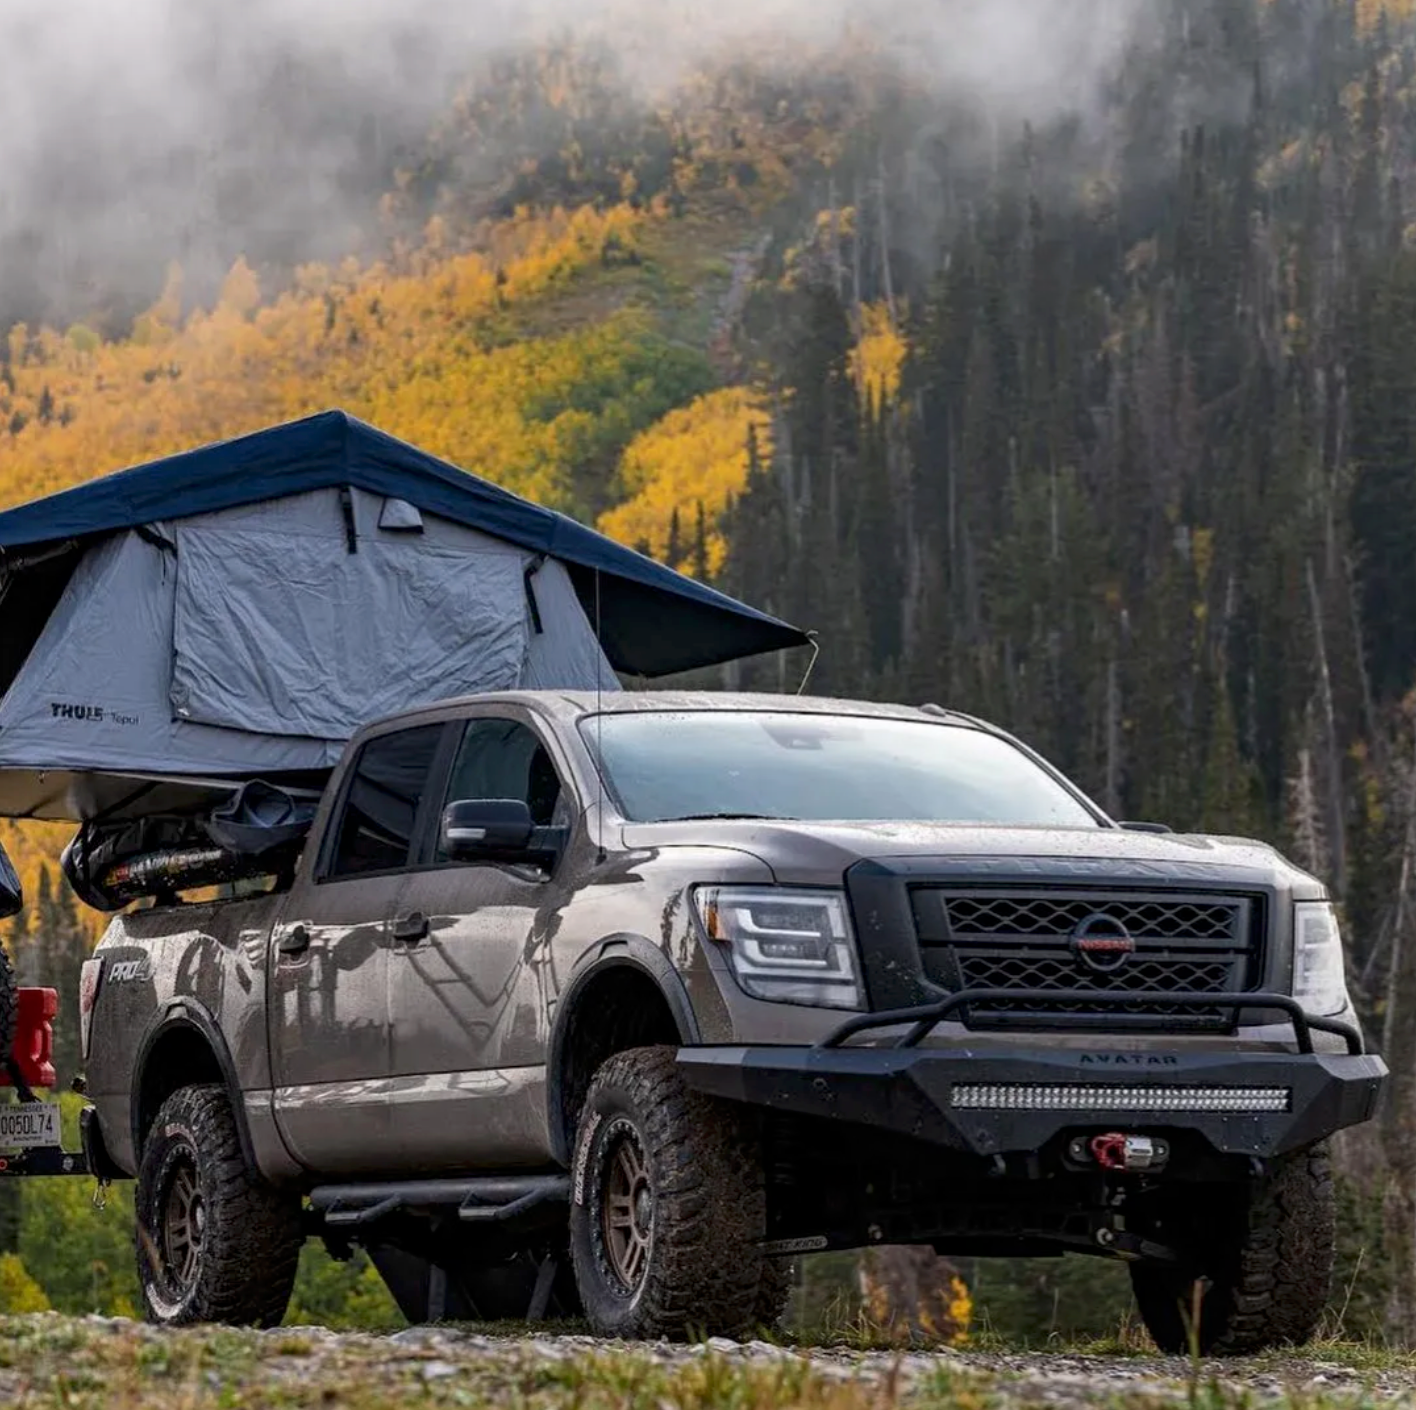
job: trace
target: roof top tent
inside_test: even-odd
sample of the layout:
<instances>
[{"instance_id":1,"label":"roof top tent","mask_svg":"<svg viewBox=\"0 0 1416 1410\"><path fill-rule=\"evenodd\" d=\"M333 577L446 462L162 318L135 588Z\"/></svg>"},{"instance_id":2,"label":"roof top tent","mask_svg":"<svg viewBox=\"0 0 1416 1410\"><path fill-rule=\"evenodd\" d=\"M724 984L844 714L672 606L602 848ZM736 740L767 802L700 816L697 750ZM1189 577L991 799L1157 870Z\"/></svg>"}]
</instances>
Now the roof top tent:
<instances>
[{"instance_id":1,"label":"roof top tent","mask_svg":"<svg viewBox=\"0 0 1416 1410\"><path fill-rule=\"evenodd\" d=\"M436 699L508 687L617 688L616 672L651 678L805 643L804 633L339 412L329 412L111 475L0 515L0 816L94 821L211 804L251 779L320 783L354 730L371 719Z\"/></svg>"}]
</instances>

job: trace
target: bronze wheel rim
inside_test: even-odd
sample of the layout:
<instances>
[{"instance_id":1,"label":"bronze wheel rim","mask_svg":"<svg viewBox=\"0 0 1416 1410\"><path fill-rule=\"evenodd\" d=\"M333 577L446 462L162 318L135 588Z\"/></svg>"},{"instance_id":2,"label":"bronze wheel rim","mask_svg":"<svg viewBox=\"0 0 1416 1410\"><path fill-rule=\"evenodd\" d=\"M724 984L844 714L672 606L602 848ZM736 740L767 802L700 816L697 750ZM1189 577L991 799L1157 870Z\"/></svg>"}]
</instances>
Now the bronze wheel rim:
<instances>
[{"instance_id":1,"label":"bronze wheel rim","mask_svg":"<svg viewBox=\"0 0 1416 1410\"><path fill-rule=\"evenodd\" d=\"M654 1194L643 1147L636 1132L626 1124L613 1137L605 1164L602 1210L602 1235L607 1262L614 1277L630 1295L638 1291L647 1271L652 1244L654 1211Z\"/></svg>"},{"instance_id":2,"label":"bronze wheel rim","mask_svg":"<svg viewBox=\"0 0 1416 1410\"><path fill-rule=\"evenodd\" d=\"M180 1159L173 1167L167 1185L163 1207L161 1251L166 1279L183 1293L194 1284L200 1263L206 1228L206 1210L199 1186L195 1166L189 1159Z\"/></svg>"}]
</instances>

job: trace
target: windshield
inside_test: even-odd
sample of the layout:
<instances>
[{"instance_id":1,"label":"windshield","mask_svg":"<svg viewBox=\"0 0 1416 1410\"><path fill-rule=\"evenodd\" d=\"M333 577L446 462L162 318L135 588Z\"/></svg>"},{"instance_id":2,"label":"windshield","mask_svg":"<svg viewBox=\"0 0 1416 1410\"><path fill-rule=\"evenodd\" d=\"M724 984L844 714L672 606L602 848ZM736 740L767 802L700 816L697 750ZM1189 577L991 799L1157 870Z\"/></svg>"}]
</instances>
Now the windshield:
<instances>
[{"instance_id":1,"label":"windshield","mask_svg":"<svg viewBox=\"0 0 1416 1410\"><path fill-rule=\"evenodd\" d=\"M887 820L1039 826L1096 827L1098 819L1062 784L1011 743L974 728L925 721L780 712L666 711L602 715L581 723L587 742L601 753L607 783L627 820L645 822L724 817L754 817L824 821Z\"/></svg>"}]
</instances>

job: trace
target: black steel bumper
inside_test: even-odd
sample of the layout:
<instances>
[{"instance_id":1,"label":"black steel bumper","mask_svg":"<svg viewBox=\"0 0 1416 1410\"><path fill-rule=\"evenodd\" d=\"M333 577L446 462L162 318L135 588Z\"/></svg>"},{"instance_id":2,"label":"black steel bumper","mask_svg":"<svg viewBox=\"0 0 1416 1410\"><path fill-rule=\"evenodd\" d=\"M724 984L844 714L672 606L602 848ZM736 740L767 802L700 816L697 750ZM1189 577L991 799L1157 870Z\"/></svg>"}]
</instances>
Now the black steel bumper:
<instances>
[{"instance_id":1,"label":"black steel bumper","mask_svg":"<svg viewBox=\"0 0 1416 1410\"><path fill-rule=\"evenodd\" d=\"M1100 1033L1087 1047L1050 1047L1017 1034L1017 1045L918 1047L939 1022L973 1001L998 1002L995 991L971 991L925 1009L866 1015L849 1021L815 1048L733 1047L683 1048L677 1058L685 1080L695 1091L768 1109L878 1128L981 1157L1039 1151L1062 1133L1089 1130L1193 1132L1221 1154L1266 1158L1303 1147L1372 1116L1388 1069L1379 1057L1362 1053L1360 1037L1348 1026L1304 1017L1290 997L1267 994L1224 995L1226 1005L1283 1012L1293 1024L1298 1052L1198 1050L1166 1045L1160 1034L1146 1048L1119 1050ZM865 1030L906 1025L911 1029L891 1047L852 1047L843 1044ZM1310 1028L1342 1034L1350 1051L1344 1056L1313 1052ZM1216 1003L1216 996L1166 995L1164 1004ZM1070 993L1069 1002L1119 1003L1118 996ZM1047 997L1009 992L1008 999L1044 1003Z\"/></svg>"}]
</instances>

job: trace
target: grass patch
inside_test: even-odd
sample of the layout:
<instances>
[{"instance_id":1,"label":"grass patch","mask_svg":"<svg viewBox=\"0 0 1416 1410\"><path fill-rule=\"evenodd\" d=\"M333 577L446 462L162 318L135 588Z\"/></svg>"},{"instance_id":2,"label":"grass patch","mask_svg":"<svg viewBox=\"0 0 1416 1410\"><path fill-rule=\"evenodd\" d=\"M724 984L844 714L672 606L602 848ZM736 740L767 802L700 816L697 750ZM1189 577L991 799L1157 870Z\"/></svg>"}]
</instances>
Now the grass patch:
<instances>
[{"instance_id":1,"label":"grass patch","mask_svg":"<svg viewBox=\"0 0 1416 1410\"><path fill-rule=\"evenodd\" d=\"M538 1326L533 1337L470 1334L451 1329L422 1330L392 1338L280 1330L264 1333L209 1329L163 1332L129 1322L78 1321L50 1315L0 1320L0 1404L28 1410L301 1410L508 1406L518 1410L960 1410L1077 1410L1084 1406L1116 1410L1360 1410L1410 1396L1416 1384L1416 1357L1365 1344L1324 1343L1297 1357L1273 1357L1247 1363L1200 1362L1189 1368L1159 1359L1148 1369L1129 1337L1057 1347L1071 1356L1065 1379L1053 1375L1053 1352L928 1356L850 1347L799 1354L783 1349L754 1356L701 1348L638 1348L565 1341L546 1347L550 1329ZM1320 1366L1349 1368L1326 1385L1313 1383Z\"/></svg>"},{"instance_id":2,"label":"grass patch","mask_svg":"<svg viewBox=\"0 0 1416 1410\"><path fill-rule=\"evenodd\" d=\"M1302 1354L1304 1361L1339 1367L1358 1372L1391 1373L1410 1376L1416 1390L1416 1353L1393 1347L1374 1339L1357 1340L1324 1340L1315 1342L1304 1348ZM1271 1354L1259 1359L1259 1363L1280 1369L1292 1358Z\"/></svg>"}]
</instances>

